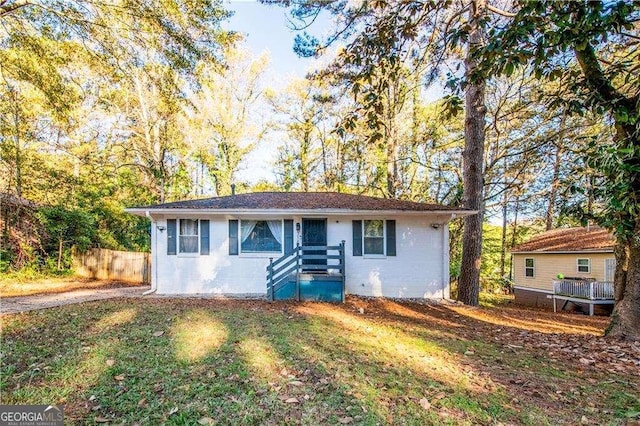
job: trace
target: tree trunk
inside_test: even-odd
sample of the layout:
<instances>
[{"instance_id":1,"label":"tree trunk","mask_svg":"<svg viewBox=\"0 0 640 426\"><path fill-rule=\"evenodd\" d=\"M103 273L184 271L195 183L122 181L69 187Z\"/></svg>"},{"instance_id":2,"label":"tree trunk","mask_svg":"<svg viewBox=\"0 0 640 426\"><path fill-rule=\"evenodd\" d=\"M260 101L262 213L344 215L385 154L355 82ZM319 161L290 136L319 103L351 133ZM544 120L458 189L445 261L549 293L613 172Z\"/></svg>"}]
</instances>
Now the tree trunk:
<instances>
[{"instance_id":1,"label":"tree trunk","mask_svg":"<svg viewBox=\"0 0 640 426\"><path fill-rule=\"evenodd\" d=\"M21 198L22 194L22 157L20 135L20 120L19 101L16 89L9 87L9 91L12 95L14 128L15 132L14 137L15 163L16 195Z\"/></svg>"},{"instance_id":2,"label":"tree trunk","mask_svg":"<svg viewBox=\"0 0 640 426\"><path fill-rule=\"evenodd\" d=\"M507 224L508 218L507 219L508 196L506 190L503 195L502 216L501 244L500 269L500 277L503 278L505 277L506 263L506 253L507 249L506 245L507 235Z\"/></svg>"},{"instance_id":3,"label":"tree trunk","mask_svg":"<svg viewBox=\"0 0 640 426\"><path fill-rule=\"evenodd\" d=\"M560 180L560 170L562 159L564 144L563 137L564 139L565 124L566 116L564 112L561 118L557 144L556 143L556 148L554 165L553 174L549 196L548 205L545 217L546 229L548 231L553 229L553 223L555 212L555 206Z\"/></svg>"},{"instance_id":4,"label":"tree trunk","mask_svg":"<svg viewBox=\"0 0 640 426\"><path fill-rule=\"evenodd\" d=\"M479 302L479 284L482 246L483 200L483 166L484 144L484 130L486 110L485 101L485 82L477 79L467 82L465 108L465 145L463 153L463 175L465 208L479 211L477 214L465 217L464 221L463 250L458 292L458 299L467 305L477 306ZM482 30L480 22L486 11L486 0L473 0L469 14L469 44L465 63L467 80L471 79L477 68L477 60L472 57L472 52L482 44Z\"/></svg>"},{"instance_id":5,"label":"tree trunk","mask_svg":"<svg viewBox=\"0 0 640 426\"><path fill-rule=\"evenodd\" d=\"M57 267L58 271L62 270L62 257L63 243L63 239L61 238L59 238L58 252Z\"/></svg>"},{"instance_id":6,"label":"tree trunk","mask_svg":"<svg viewBox=\"0 0 640 426\"><path fill-rule=\"evenodd\" d=\"M605 333L609 336L613 336L635 340L640 340L640 242L636 235L640 235L640 219L636 219L635 233L636 237L629 240L627 244L619 244L616 248L615 252L617 265L615 275L615 295L616 301L612 315L610 324Z\"/></svg>"}]
</instances>

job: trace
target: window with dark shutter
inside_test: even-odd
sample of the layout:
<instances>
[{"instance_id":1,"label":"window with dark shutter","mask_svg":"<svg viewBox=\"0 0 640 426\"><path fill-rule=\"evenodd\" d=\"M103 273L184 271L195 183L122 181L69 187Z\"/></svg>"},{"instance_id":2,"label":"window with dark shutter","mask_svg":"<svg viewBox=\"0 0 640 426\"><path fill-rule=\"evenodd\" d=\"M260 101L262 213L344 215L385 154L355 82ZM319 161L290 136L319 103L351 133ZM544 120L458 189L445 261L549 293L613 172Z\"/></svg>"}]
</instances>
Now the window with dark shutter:
<instances>
[{"instance_id":1,"label":"window with dark shutter","mask_svg":"<svg viewBox=\"0 0 640 426\"><path fill-rule=\"evenodd\" d=\"M239 251L239 238L238 240L239 220L229 220L229 255L238 255Z\"/></svg>"},{"instance_id":2,"label":"window with dark shutter","mask_svg":"<svg viewBox=\"0 0 640 426\"><path fill-rule=\"evenodd\" d=\"M200 220L200 255L209 255L210 251L210 224L209 220Z\"/></svg>"},{"instance_id":3,"label":"window with dark shutter","mask_svg":"<svg viewBox=\"0 0 640 426\"><path fill-rule=\"evenodd\" d=\"M386 256L396 256L396 220L386 220Z\"/></svg>"},{"instance_id":4,"label":"window with dark shutter","mask_svg":"<svg viewBox=\"0 0 640 426\"><path fill-rule=\"evenodd\" d=\"M284 252L287 253L293 250L294 242L293 224L293 220L284 220Z\"/></svg>"},{"instance_id":5,"label":"window with dark shutter","mask_svg":"<svg viewBox=\"0 0 640 426\"><path fill-rule=\"evenodd\" d=\"M353 256L362 256L362 220L352 220L352 230L353 234L352 243Z\"/></svg>"},{"instance_id":6,"label":"window with dark shutter","mask_svg":"<svg viewBox=\"0 0 640 426\"><path fill-rule=\"evenodd\" d=\"M177 232L176 219L167 219L167 255L176 255L177 251Z\"/></svg>"}]
</instances>

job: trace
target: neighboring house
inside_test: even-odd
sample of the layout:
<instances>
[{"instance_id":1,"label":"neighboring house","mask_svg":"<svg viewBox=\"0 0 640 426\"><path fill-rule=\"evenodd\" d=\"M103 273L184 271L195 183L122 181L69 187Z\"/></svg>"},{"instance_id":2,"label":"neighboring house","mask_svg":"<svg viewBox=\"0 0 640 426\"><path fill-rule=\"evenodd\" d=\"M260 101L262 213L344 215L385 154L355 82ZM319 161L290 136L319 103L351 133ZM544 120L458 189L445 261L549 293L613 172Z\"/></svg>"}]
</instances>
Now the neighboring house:
<instances>
[{"instance_id":1,"label":"neighboring house","mask_svg":"<svg viewBox=\"0 0 640 426\"><path fill-rule=\"evenodd\" d=\"M152 272L152 287L160 294L211 294L284 298L292 296L291 289L271 278L269 266L272 261L274 275L289 276L289 283L322 286L322 281L339 280L348 294L414 298L449 298L449 249L448 222L455 217L470 215L473 211L438 205L338 193L306 193L262 192L169 203L126 209L130 213L151 218ZM302 298L335 300L330 296L314 295L307 292ZM339 298L345 297L341 289Z\"/></svg>"},{"instance_id":2,"label":"neighboring house","mask_svg":"<svg viewBox=\"0 0 640 426\"><path fill-rule=\"evenodd\" d=\"M513 274L515 301L520 304L541 307L553 307L554 282L566 281L569 286L571 282L584 283L587 291L590 282L605 283L611 288L614 279L615 259L613 252L615 241L613 236L606 230L598 227L580 228L553 229L534 237L528 241L515 247L511 251L513 258ZM574 301L568 294L564 291L557 299ZM559 280L559 273L565 279ZM560 294L557 286L556 295Z\"/></svg>"}]
</instances>

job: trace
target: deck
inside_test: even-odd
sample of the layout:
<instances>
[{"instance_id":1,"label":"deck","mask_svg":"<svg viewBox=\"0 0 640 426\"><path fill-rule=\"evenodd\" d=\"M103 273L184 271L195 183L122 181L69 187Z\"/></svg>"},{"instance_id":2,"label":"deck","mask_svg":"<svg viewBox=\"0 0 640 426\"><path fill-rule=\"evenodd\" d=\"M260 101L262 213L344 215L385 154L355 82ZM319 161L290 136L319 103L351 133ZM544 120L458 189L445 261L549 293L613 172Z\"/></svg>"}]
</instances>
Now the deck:
<instances>
[{"instance_id":1,"label":"deck","mask_svg":"<svg viewBox=\"0 0 640 426\"><path fill-rule=\"evenodd\" d=\"M593 317L595 305L611 305L615 303L614 286L614 282L603 282L583 280L561 280L553 282L553 296L554 312L557 312L557 300L565 301L561 309L562 311L568 302L587 304L589 305L589 315Z\"/></svg>"}]
</instances>

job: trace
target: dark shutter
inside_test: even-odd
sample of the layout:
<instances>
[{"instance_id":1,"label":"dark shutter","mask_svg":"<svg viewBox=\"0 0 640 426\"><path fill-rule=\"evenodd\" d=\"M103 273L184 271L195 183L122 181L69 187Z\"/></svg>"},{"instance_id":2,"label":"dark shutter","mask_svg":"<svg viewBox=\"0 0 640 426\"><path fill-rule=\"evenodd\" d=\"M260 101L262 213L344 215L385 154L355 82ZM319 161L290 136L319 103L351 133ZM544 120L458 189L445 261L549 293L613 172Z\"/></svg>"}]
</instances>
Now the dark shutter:
<instances>
[{"instance_id":1,"label":"dark shutter","mask_svg":"<svg viewBox=\"0 0 640 426\"><path fill-rule=\"evenodd\" d=\"M176 223L176 219L167 219L167 255L176 255L177 233Z\"/></svg>"},{"instance_id":2,"label":"dark shutter","mask_svg":"<svg viewBox=\"0 0 640 426\"><path fill-rule=\"evenodd\" d=\"M386 223L386 256L396 256L396 220L387 220Z\"/></svg>"},{"instance_id":3,"label":"dark shutter","mask_svg":"<svg viewBox=\"0 0 640 426\"><path fill-rule=\"evenodd\" d=\"M238 255L238 245L239 241L238 236L238 220L229 220L229 255Z\"/></svg>"},{"instance_id":4,"label":"dark shutter","mask_svg":"<svg viewBox=\"0 0 640 426\"><path fill-rule=\"evenodd\" d=\"M210 251L210 220L200 220L200 255L209 255Z\"/></svg>"},{"instance_id":5,"label":"dark shutter","mask_svg":"<svg viewBox=\"0 0 640 426\"><path fill-rule=\"evenodd\" d=\"M353 256L362 256L362 220L352 220L353 236L352 245L353 251Z\"/></svg>"},{"instance_id":6,"label":"dark shutter","mask_svg":"<svg viewBox=\"0 0 640 426\"><path fill-rule=\"evenodd\" d=\"M284 253L287 253L293 250L294 235L293 230L293 220L284 220Z\"/></svg>"}]
</instances>

